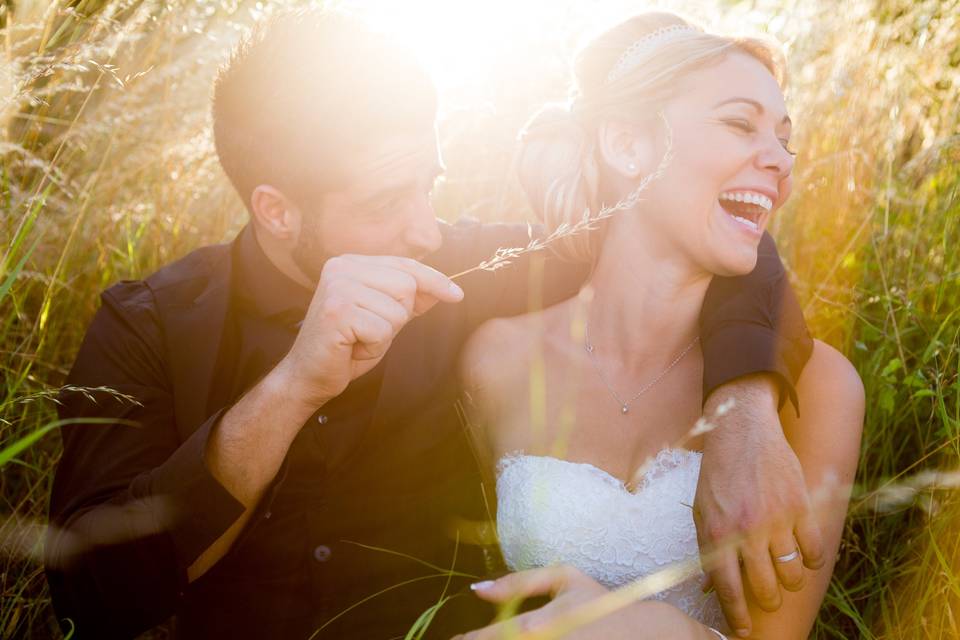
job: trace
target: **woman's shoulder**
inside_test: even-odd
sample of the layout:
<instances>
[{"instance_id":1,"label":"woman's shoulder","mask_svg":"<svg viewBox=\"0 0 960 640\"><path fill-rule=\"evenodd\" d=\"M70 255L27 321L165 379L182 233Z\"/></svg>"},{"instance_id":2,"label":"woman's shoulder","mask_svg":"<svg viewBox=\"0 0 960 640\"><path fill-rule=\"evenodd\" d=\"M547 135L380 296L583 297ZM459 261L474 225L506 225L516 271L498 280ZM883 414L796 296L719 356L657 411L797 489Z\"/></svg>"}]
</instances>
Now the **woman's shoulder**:
<instances>
[{"instance_id":1,"label":"woman's shoulder","mask_svg":"<svg viewBox=\"0 0 960 640\"><path fill-rule=\"evenodd\" d=\"M460 359L460 372L462 381L469 387L486 386L491 377L505 378L513 371L524 369L528 366L531 345L540 340L541 335L533 313L509 318L494 318L483 323L470 335L464 346Z\"/></svg>"},{"instance_id":2,"label":"woman's shoulder","mask_svg":"<svg viewBox=\"0 0 960 640\"><path fill-rule=\"evenodd\" d=\"M814 340L814 348L809 360L804 368L798 381L799 390L816 398L863 403L865 393L862 381L855 367L842 353L830 345L819 340Z\"/></svg>"},{"instance_id":3,"label":"woman's shoulder","mask_svg":"<svg viewBox=\"0 0 960 640\"><path fill-rule=\"evenodd\" d=\"M848 424L855 428L856 433L860 433L865 407L865 392L863 383L856 369L842 353L833 347L819 340L815 340L813 351L797 382L797 389L802 420L808 429L831 429L829 425ZM786 417L785 426L796 421L796 415L789 411L781 415Z\"/></svg>"}]
</instances>

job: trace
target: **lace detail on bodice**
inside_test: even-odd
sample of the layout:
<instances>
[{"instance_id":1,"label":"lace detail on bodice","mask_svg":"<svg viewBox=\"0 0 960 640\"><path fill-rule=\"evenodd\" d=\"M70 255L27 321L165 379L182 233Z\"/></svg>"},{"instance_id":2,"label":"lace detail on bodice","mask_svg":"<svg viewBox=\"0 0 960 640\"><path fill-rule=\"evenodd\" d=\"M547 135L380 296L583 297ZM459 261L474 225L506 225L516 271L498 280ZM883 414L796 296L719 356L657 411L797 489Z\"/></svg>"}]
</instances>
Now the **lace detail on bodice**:
<instances>
[{"instance_id":1,"label":"lace detail on bodice","mask_svg":"<svg viewBox=\"0 0 960 640\"><path fill-rule=\"evenodd\" d=\"M634 491L629 491L620 480L591 464L566 461L555 458L513 453L502 458L497 468L498 536L505 560L511 569L520 570L557 564L571 564L608 587L615 588L656 572L665 566L696 557L699 553L692 510L699 474L701 453L682 449L663 449L652 461ZM701 590L703 575L699 570L687 580L653 596L676 606L704 624L727 629L715 594L705 595Z\"/></svg>"}]
</instances>

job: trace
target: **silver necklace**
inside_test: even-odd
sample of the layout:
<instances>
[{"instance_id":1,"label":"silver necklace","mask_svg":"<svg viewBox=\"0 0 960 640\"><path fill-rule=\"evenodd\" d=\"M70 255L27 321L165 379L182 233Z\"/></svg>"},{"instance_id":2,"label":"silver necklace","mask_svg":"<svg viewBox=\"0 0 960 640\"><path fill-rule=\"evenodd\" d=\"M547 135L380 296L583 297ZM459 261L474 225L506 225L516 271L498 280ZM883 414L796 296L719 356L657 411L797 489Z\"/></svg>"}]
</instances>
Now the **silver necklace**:
<instances>
[{"instance_id":1,"label":"silver necklace","mask_svg":"<svg viewBox=\"0 0 960 640\"><path fill-rule=\"evenodd\" d=\"M625 415L629 412L629 405L635 401L661 380L693 347L699 341L699 336L695 337L693 341L683 349L681 353L660 373L652 380L647 383L628 400L623 400L608 381L594 354L595 349L589 338L589 320L585 320L584 330L584 346L589 358L599 377L606 387L611 395L621 407L621 413Z\"/></svg>"}]
</instances>

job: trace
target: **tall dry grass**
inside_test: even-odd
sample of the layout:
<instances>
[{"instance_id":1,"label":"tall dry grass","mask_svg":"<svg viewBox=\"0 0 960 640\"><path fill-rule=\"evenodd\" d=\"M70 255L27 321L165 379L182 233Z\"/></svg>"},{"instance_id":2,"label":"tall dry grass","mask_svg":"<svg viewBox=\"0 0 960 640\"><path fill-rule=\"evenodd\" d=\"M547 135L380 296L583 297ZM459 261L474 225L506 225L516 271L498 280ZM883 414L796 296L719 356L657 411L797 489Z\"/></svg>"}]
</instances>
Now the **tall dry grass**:
<instances>
[{"instance_id":1,"label":"tall dry grass","mask_svg":"<svg viewBox=\"0 0 960 640\"><path fill-rule=\"evenodd\" d=\"M865 0L784 2L724 2L732 22L752 8L764 12L766 25L789 45L792 81L789 99L799 153L795 196L773 227L815 333L844 350L867 384L868 410L857 488L833 583L814 634L822 638L960 638L960 498L935 483L903 483L922 470L960 468L960 379L958 216L960 212L960 3ZM140 277L195 247L229 238L245 216L217 166L210 139L207 106L209 83L218 60L260 10L255 2L226 1L83 1L76 2L24 1L2 4L0 54L0 226L3 236L0 276L0 464L11 446L34 434L38 439L0 467L0 637L56 635L37 553L41 525L59 445L56 434L41 431L56 418L50 392L61 384L102 289L118 279ZM449 176L436 194L439 214L449 218L465 211L484 218L522 218L526 207L509 173L514 133L537 104L562 96L572 33L557 34L555 49L507 72L489 106L447 112L441 129Z\"/></svg>"}]
</instances>

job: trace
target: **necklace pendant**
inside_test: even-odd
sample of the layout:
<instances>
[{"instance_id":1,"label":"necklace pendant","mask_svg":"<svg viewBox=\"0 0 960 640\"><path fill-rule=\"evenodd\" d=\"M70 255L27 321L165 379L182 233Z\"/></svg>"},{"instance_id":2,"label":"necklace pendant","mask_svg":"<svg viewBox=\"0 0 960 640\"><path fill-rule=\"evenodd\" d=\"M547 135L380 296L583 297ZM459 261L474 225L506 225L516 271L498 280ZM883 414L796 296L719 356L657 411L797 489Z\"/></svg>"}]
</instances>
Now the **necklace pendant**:
<instances>
[{"instance_id":1,"label":"necklace pendant","mask_svg":"<svg viewBox=\"0 0 960 640\"><path fill-rule=\"evenodd\" d=\"M621 408L621 413L623 414L627 414L629 410L627 405L623 405Z\"/></svg>"}]
</instances>

